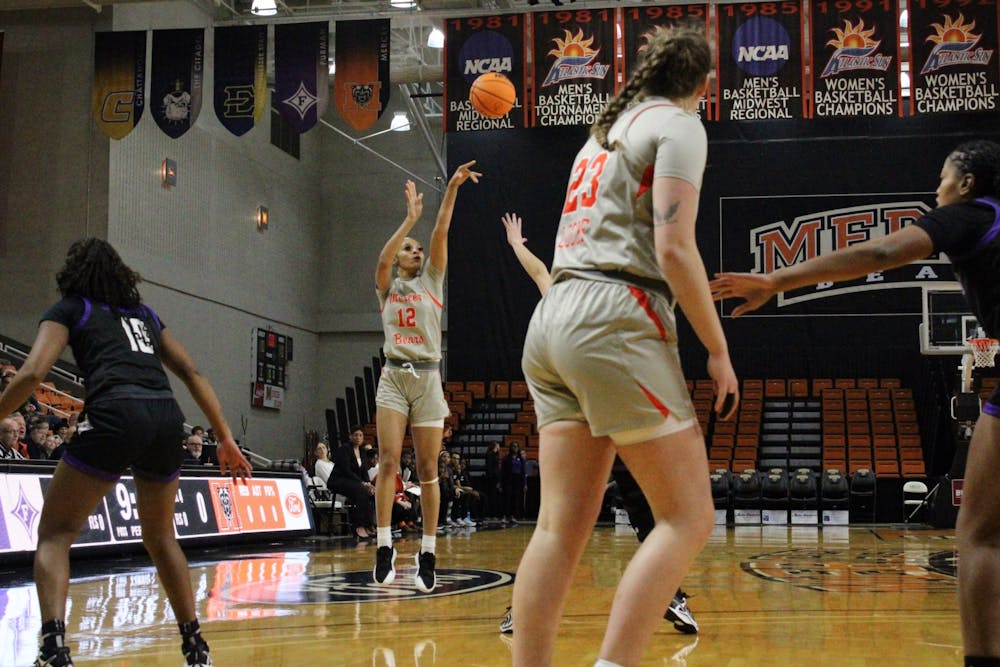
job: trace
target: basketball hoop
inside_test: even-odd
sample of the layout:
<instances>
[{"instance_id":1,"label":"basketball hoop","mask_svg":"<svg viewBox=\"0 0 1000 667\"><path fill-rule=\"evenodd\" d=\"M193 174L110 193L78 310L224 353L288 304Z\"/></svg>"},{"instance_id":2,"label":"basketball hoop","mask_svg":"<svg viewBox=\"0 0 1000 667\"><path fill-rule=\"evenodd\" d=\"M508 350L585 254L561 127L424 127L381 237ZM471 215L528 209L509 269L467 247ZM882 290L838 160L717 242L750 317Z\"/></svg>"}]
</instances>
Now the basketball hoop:
<instances>
[{"instance_id":1,"label":"basketball hoop","mask_svg":"<svg viewBox=\"0 0 1000 667\"><path fill-rule=\"evenodd\" d=\"M993 367L995 364L994 358L1000 348L1000 343L996 339L988 338L972 338L967 342L971 348L975 367Z\"/></svg>"}]
</instances>

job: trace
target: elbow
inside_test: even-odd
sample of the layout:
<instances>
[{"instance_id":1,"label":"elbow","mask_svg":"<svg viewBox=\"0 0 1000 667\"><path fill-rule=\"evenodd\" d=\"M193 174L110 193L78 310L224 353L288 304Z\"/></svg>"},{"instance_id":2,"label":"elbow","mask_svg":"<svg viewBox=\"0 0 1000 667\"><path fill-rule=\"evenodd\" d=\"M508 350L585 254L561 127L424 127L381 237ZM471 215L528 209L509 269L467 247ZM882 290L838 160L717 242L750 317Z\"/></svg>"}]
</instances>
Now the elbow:
<instances>
[{"instance_id":1,"label":"elbow","mask_svg":"<svg viewBox=\"0 0 1000 667\"><path fill-rule=\"evenodd\" d=\"M690 250L686 246L678 245L671 245L656 251L656 259L664 274L669 278L670 274L683 269L690 254Z\"/></svg>"}]
</instances>

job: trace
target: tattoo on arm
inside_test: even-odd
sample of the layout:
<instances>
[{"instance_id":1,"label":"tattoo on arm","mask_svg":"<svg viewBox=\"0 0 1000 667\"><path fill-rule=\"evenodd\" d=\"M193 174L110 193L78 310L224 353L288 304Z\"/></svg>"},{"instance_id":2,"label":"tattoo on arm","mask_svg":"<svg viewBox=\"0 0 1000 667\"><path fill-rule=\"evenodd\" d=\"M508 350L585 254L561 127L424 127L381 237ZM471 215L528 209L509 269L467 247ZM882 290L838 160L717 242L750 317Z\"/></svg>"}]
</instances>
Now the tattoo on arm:
<instances>
[{"instance_id":1,"label":"tattoo on arm","mask_svg":"<svg viewBox=\"0 0 1000 667\"><path fill-rule=\"evenodd\" d=\"M654 210L654 226L661 226L669 224L675 224L677 221L676 215L679 208L679 202L672 203L666 211Z\"/></svg>"}]
</instances>

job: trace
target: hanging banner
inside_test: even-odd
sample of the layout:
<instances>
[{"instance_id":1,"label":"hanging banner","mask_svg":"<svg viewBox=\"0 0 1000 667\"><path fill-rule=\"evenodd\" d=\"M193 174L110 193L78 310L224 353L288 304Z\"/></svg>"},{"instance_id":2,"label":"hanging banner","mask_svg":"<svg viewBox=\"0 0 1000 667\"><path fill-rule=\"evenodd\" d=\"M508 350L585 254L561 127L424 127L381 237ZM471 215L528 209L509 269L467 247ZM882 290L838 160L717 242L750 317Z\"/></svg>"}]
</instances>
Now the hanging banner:
<instances>
[{"instance_id":1,"label":"hanging banner","mask_svg":"<svg viewBox=\"0 0 1000 667\"><path fill-rule=\"evenodd\" d=\"M141 118L145 104L146 58L146 31L130 31L126 32L96 32L95 37L95 60L94 83L92 98L92 114L100 130L111 139L121 139L129 134Z\"/></svg>"},{"instance_id":2,"label":"hanging banner","mask_svg":"<svg viewBox=\"0 0 1000 667\"><path fill-rule=\"evenodd\" d=\"M998 37L996 0L932 0L909 0L909 28L911 48L912 114L997 111L1000 92L1000 71L997 63Z\"/></svg>"},{"instance_id":3,"label":"hanging banner","mask_svg":"<svg viewBox=\"0 0 1000 667\"><path fill-rule=\"evenodd\" d=\"M223 27L214 29L214 105L217 117L223 126L236 136L241 136L251 130L260 119L267 104L267 81L266 77L267 57L267 27L263 25Z\"/></svg>"},{"instance_id":4,"label":"hanging banner","mask_svg":"<svg viewBox=\"0 0 1000 667\"><path fill-rule=\"evenodd\" d=\"M881 0L877 3L867 0L810 0L810 36L812 47L812 77L811 116L816 117L880 117L902 115L901 94L899 88L898 6L896 0Z\"/></svg>"},{"instance_id":5,"label":"hanging banner","mask_svg":"<svg viewBox=\"0 0 1000 667\"><path fill-rule=\"evenodd\" d=\"M679 24L688 25L702 25L710 42L709 29L709 7L707 3L682 5L627 7L622 10L624 70L626 79L631 75L640 59L641 51L645 49L649 35L658 27L673 27ZM703 98L699 103L699 109L703 117L710 117L707 98ZM624 85L624 81L615 89L619 90Z\"/></svg>"},{"instance_id":6,"label":"hanging banner","mask_svg":"<svg viewBox=\"0 0 1000 667\"><path fill-rule=\"evenodd\" d=\"M592 125L615 92L617 73L615 15L615 9L585 10L533 13L534 93L532 111L532 126Z\"/></svg>"},{"instance_id":7,"label":"hanging banner","mask_svg":"<svg viewBox=\"0 0 1000 667\"><path fill-rule=\"evenodd\" d=\"M736 121L803 118L804 114L803 93L806 81L803 64L802 6L798 0L785 0L781 2L762 2L716 5L718 60L717 66L715 120Z\"/></svg>"},{"instance_id":8,"label":"hanging banner","mask_svg":"<svg viewBox=\"0 0 1000 667\"><path fill-rule=\"evenodd\" d=\"M194 125L201 108L204 59L204 29L199 29L153 30L153 39L150 92L152 99L151 113L158 126L171 138L178 138Z\"/></svg>"},{"instance_id":9,"label":"hanging banner","mask_svg":"<svg viewBox=\"0 0 1000 667\"><path fill-rule=\"evenodd\" d=\"M524 128L527 122L525 99L525 14L508 14L507 15L449 19L445 21L445 102L444 127L446 132L516 128ZM515 90L516 100L511 110L502 118L489 118L478 113L469 102L470 89L475 79L488 72L495 72L503 75L511 81Z\"/></svg>"},{"instance_id":10,"label":"hanging banner","mask_svg":"<svg viewBox=\"0 0 1000 667\"><path fill-rule=\"evenodd\" d=\"M390 97L390 22L387 18L375 20L341 21L336 22L336 46L335 59L337 70L334 79L334 102L339 113L356 131L367 130L380 118L387 107Z\"/></svg>"},{"instance_id":11,"label":"hanging banner","mask_svg":"<svg viewBox=\"0 0 1000 667\"><path fill-rule=\"evenodd\" d=\"M282 117L300 135L314 127L327 107L329 70L328 55L329 28L327 21L319 22L275 25L275 84L274 103Z\"/></svg>"}]
</instances>

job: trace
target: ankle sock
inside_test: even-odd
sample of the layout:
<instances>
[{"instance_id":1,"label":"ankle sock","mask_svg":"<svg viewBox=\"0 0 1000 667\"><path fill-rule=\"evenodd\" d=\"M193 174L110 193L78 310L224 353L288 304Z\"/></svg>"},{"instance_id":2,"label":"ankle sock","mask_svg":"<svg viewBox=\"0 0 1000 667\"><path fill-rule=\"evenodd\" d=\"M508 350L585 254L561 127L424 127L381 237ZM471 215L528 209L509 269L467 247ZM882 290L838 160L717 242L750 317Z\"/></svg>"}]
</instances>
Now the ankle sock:
<instances>
[{"instance_id":1,"label":"ankle sock","mask_svg":"<svg viewBox=\"0 0 1000 667\"><path fill-rule=\"evenodd\" d=\"M379 526L376 531L377 539L377 546L380 547L392 547L392 529L390 525L385 527Z\"/></svg>"},{"instance_id":2,"label":"ankle sock","mask_svg":"<svg viewBox=\"0 0 1000 667\"><path fill-rule=\"evenodd\" d=\"M424 553L434 553L436 546L436 535L423 535L422 538L420 551Z\"/></svg>"}]
</instances>

